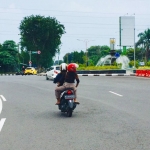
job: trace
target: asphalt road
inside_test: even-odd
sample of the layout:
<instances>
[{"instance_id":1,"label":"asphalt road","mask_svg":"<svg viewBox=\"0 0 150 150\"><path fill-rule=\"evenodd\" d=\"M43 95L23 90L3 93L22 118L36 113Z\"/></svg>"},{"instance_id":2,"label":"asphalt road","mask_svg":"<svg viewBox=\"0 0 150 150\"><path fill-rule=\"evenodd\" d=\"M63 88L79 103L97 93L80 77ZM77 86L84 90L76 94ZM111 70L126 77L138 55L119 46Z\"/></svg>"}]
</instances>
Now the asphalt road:
<instances>
[{"instance_id":1,"label":"asphalt road","mask_svg":"<svg viewBox=\"0 0 150 150\"><path fill-rule=\"evenodd\" d=\"M0 118L7 118L0 133L0 150L79 150L150 150L150 78L140 78L129 76L107 76L89 77L91 76L80 77L81 82L78 88L78 99L81 103L74 111L72 117L68 117L63 113L60 112L55 104L56 100L55 101L54 89L56 85L51 81L46 81L44 76L0 76L0 95L3 95L7 101L3 102L3 107L1 115L0 113Z\"/></svg>"}]
</instances>

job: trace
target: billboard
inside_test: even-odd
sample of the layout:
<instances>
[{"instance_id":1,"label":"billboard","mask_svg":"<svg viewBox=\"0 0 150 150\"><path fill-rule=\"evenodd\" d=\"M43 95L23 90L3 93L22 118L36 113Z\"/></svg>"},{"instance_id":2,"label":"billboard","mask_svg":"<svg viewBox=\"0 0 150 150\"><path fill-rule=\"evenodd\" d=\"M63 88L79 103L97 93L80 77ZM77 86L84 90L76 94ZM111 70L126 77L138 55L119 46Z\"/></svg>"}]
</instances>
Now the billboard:
<instances>
[{"instance_id":1,"label":"billboard","mask_svg":"<svg viewBox=\"0 0 150 150\"><path fill-rule=\"evenodd\" d=\"M120 46L132 46L130 47L134 46L135 30L135 17L133 16L122 16L120 17L119 18L119 29L120 33L119 31L120 35L119 35L120 37Z\"/></svg>"}]
</instances>

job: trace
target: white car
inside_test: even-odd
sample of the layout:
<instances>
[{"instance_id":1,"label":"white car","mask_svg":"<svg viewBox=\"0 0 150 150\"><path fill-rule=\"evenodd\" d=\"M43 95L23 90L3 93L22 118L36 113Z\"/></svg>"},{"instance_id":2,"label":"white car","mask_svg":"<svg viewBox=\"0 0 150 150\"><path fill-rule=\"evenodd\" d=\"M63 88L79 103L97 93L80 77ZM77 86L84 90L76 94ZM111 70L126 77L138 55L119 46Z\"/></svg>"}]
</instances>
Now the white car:
<instances>
[{"instance_id":1,"label":"white car","mask_svg":"<svg viewBox=\"0 0 150 150\"><path fill-rule=\"evenodd\" d=\"M56 77L59 72L60 74L60 66L58 65L56 66L51 66L49 71L46 72L46 80L52 79L50 80L52 80Z\"/></svg>"}]
</instances>

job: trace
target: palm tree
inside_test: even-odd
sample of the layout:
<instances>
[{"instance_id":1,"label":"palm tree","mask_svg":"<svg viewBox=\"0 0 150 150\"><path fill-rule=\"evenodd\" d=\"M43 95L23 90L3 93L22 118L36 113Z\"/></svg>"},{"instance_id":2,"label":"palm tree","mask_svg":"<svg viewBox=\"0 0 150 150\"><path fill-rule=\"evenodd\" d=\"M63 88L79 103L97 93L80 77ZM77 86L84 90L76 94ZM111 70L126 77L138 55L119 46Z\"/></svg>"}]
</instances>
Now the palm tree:
<instances>
[{"instance_id":1,"label":"palm tree","mask_svg":"<svg viewBox=\"0 0 150 150\"><path fill-rule=\"evenodd\" d=\"M145 60L147 63L150 53L150 29L148 29L143 32L144 33L139 33L138 35L139 39L136 44L136 47L141 46L141 44L143 49L144 47L145 55Z\"/></svg>"}]
</instances>

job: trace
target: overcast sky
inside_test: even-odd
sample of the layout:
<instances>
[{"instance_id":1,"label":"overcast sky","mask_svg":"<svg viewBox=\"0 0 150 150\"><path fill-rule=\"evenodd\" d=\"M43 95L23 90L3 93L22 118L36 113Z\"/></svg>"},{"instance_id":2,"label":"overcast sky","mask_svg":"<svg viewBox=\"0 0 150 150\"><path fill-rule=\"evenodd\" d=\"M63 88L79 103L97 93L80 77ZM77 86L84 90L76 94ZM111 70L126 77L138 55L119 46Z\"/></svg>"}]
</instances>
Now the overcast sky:
<instances>
[{"instance_id":1,"label":"overcast sky","mask_svg":"<svg viewBox=\"0 0 150 150\"><path fill-rule=\"evenodd\" d=\"M109 47L110 38L115 38L116 40L116 48L120 48L117 45L119 45L119 16L135 16L135 21L136 41L138 40L137 35L138 33L142 32L148 28L150 28L150 0L23 0L0 0L0 41L1 45L5 40L14 40L17 44L20 39L19 32L19 25L21 21L25 16L36 15L55 17L59 22L65 26L66 33L62 37L62 44L60 54L60 59L62 59L64 55L68 52L86 50L86 40L87 42L87 47L99 45L108 45ZM59 57L56 55L56 59Z\"/></svg>"}]
</instances>

